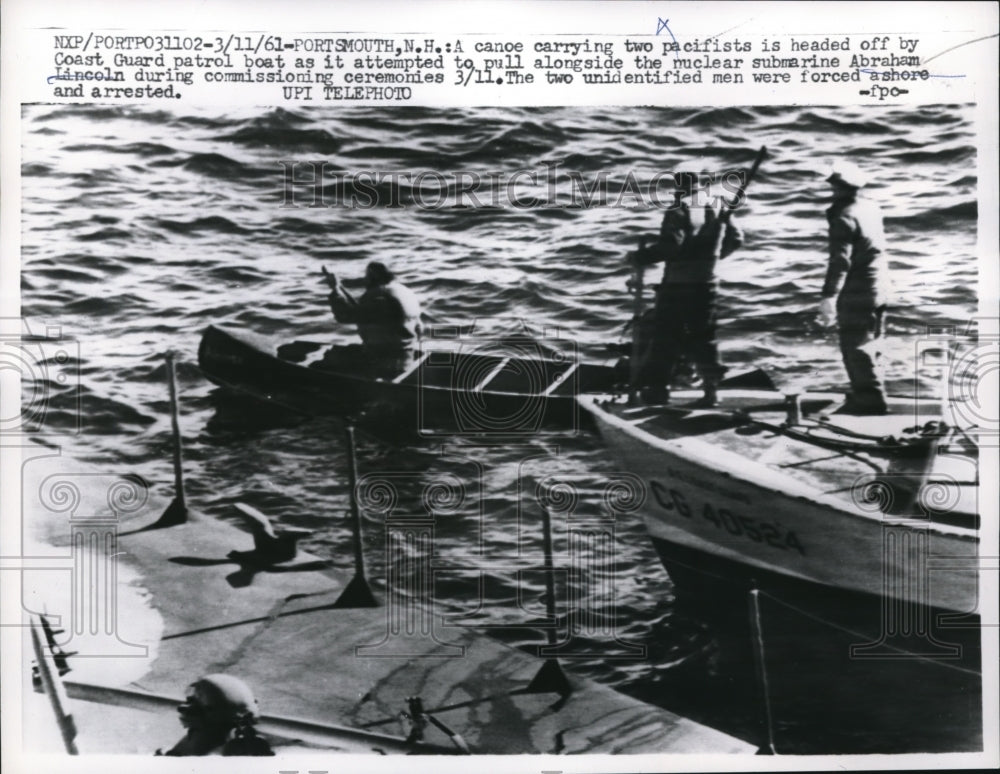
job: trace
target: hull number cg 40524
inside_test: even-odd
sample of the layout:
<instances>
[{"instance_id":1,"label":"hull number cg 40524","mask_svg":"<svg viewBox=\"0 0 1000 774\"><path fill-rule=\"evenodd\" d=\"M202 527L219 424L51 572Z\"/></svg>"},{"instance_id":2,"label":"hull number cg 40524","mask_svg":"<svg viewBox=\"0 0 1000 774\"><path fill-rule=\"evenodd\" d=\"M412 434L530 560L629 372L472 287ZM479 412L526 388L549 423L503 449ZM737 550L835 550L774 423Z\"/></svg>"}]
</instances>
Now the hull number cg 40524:
<instances>
[{"instance_id":1,"label":"hull number cg 40524","mask_svg":"<svg viewBox=\"0 0 1000 774\"><path fill-rule=\"evenodd\" d=\"M771 547L785 551L792 550L805 555L805 549L793 530L785 530L778 522L765 521L744 515L734 513L725 507L717 507L708 501L699 502L694 499L689 500L681 491L667 487L659 481L651 480L650 487L657 502L664 510L676 513L687 519L700 518L712 524L718 529L735 536L741 536L757 543L764 543Z\"/></svg>"}]
</instances>

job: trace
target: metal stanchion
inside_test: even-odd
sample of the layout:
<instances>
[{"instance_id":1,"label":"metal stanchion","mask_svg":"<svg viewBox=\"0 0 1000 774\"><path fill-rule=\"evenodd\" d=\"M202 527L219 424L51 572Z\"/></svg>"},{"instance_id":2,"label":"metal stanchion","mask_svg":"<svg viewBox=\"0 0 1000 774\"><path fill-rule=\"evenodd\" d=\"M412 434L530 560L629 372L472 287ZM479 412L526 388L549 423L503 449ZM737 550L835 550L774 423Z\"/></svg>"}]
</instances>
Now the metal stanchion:
<instances>
[{"instance_id":1,"label":"metal stanchion","mask_svg":"<svg viewBox=\"0 0 1000 774\"><path fill-rule=\"evenodd\" d=\"M350 495L350 509L355 565L355 573L333 606L340 608L376 607L380 605L371 590L365 575L365 568L361 517L357 499L356 489L358 480L354 430L353 425L345 425L345 442L348 459L348 471Z\"/></svg>"},{"instance_id":2,"label":"metal stanchion","mask_svg":"<svg viewBox=\"0 0 1000 774\"><path fill-rule=\"evenodd\" d=\"M774 736L774 726L770 701L770 690L767 673L761 616L759 594L759 589L752 589L749 594L751 635L757 679L762 698L764 718L767 740L767 754L776 755Z\"/></svg>"},{"instance_id":3,"label":"metal stanchion","mask_svg":"<svg viewBox=\"0 0 1000 774\"><path fill-rule=\"evenodd\" d=\"M183 475L182 442L179 424L179 403L177 391L174 352L166 354L166 361L171 409L171 421L173 440L173 461L175 484L175 496L165 511L154 525L156 527L167 527L182 524L187 521L188 514L186 502Z\"/></svg>"},{"instance_id":4,"label":"metal stanchion","mask_svg":"<svg viewBox=\"0 0 1000 774\"><path fill-rule=\"evenodd\" d=\"M554 568L550 513L546 505L542 504L543 545L545 568L546 602L546 613L551 625L546 629L549 647L557 646ZM572 687L557 658L549 657L544 663L526 688L519 693L556 693L565 699L572 691Z\"/></svg>"}]
</instances>

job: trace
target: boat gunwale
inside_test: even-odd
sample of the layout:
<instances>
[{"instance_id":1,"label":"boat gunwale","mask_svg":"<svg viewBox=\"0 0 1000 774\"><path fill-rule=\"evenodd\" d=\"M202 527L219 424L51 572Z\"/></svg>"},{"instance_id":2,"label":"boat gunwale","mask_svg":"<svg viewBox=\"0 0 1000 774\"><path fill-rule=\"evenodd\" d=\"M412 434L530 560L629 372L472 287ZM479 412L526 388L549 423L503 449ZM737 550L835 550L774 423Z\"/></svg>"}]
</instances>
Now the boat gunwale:
<instances>
[{"instance_id":1,"label":"boat gunwale","mask_svg":"<svg viewBox=\"0 0 1000 774\"><path fill-rule=\"evenodd\" d=\"M287 367L312 374L320 374L345 381L356 387L376 385L387 388L392 391L428 391L434 394L448 395L491 396L522 399L527 398L537 398L546 401L571 401L583 394L607 394L606 391L557 395L541 392L517 392L485 389L476 391L471 389L465 390L441 385L398 382L391 379L360 377L349 372L324 369L312 369L299 363L283 359L273 349L273 341L262 335L245 331L237 332L211 323L203 335L199 347L199 366L201 362L201 351L209 331L213 331L261 356L281 363ZM202 367L205 376L218 385L252 395L256 393L242 389L211 374ZM612 369L614 367L593 363L576 363L583 366ZM434 350L421 350L421 355L433 352L450 352L446 349ZM558 363L555 359L543 359L535 362ZM266 350L259 345L268 345Z\"/></svg>"}]
</instances>

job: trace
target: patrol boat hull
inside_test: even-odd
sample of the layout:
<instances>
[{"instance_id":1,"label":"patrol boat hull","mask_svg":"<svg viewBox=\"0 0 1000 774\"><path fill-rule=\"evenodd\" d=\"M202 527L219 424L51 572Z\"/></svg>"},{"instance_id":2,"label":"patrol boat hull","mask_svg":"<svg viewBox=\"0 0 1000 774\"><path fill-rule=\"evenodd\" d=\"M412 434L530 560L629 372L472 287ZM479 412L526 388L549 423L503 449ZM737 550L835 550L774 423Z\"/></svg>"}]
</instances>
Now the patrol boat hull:
<instances>
[{"instance_id":1,"label":"patrol boat hull","mask_svg":"<svg viewBox=\"0 0 1000 774\"><path fill-rule=\"evenodd\" d=\"M584 396L579 400L618 459L643 482L644 496L641 512L651 538L677 586L688 589L711 587L741 593L751 587L804 593L807 600L832 592L845 592L914 609L972 613L977 607L978 575L977 457L972 450L916 430L941 417L938 404L893 398L890 417L852 417L831 413L844 398L836 394L805 395L798 424L789 425L782 395L763 391L724 391L721 409L701 410L670 407L634 407Z\"/></svg>"}]
</instances>

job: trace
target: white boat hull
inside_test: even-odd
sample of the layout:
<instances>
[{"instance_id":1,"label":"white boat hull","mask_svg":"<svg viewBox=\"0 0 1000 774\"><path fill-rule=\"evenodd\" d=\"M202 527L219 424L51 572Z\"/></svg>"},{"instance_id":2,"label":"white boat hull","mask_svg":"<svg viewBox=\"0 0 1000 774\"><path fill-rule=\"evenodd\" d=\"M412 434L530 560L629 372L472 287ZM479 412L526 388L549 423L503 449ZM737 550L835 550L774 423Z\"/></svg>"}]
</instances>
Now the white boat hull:
<instances>
[{"instance_id":1,"label":"white boat hull","mask_svg":"<svg viewBox=\"0 0 1000 774\"><path fill-rule=\"evenodd\" d=\"M711 433L669 437L645 429L619 407L604 406L589 396L580 401L595 420L600 434L623 464L643 481L646 496L641 512L651 537L665 556L673 546L706 558L706 565L741 569L746 578L773 576L960 613L974 613L977 607L978 537L976 528L935 522L919 509L911 515L887 515L878 501L867 501L878 476L845 468L848 476L840 492L823 491L783 472L788 463L781 461L796 441L778 437L757 458L748 458L719 445ZM944 487L940 482L975 476L975 463L956 459L948 476L923 485L922 498L969 496L968 488ZM940 494L927 488L941 486Z\"/></svg>"}]
</instances>

